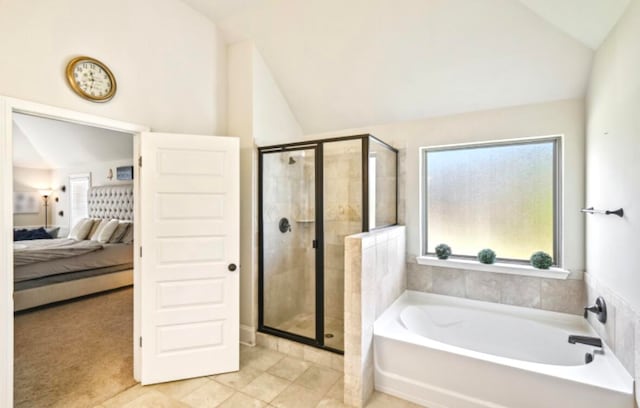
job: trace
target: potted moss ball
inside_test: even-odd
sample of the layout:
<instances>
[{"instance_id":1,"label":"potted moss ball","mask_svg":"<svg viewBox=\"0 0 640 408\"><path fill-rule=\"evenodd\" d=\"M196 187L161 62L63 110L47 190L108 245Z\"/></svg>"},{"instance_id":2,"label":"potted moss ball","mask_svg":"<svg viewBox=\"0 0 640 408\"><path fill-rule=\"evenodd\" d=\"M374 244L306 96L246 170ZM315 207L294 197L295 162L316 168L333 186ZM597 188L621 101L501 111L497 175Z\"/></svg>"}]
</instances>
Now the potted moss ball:
<instances>
[{"instance_id":1,"label":"potted moss ball","mask_svg":"<svg viewBox=\"0 0 640 408\"><path fill-rule=\"evenodd\" d=\"M451 249L448 245L443 243L435 247L435 253L438 259L445 260L452 254Z\"/></svg>"},{"instance_id":2,"label":"potted moss ball","mask_svg":"<svg viewBox=\"0 0 640 408\"><path fill-rule=\"evenodd\" d=\"M484 264L493 264L495 261L496 257L496 253L492 250L487 248L488 249L484 249L479 252L477 257L479 262L480 262Z\"/></svg>"},{"instance_id":3,"label":"potted moss ball","mask_svg":"<svg viewBox=\"0 0 640 408\"><path fill-rule=\"evenodd\" d=\"M553 265L553 261L552 257L548 254L542 251L538 251L531 255L530 261L532 266L538 269L549 269Z\"/></svg>"}]
</instances>

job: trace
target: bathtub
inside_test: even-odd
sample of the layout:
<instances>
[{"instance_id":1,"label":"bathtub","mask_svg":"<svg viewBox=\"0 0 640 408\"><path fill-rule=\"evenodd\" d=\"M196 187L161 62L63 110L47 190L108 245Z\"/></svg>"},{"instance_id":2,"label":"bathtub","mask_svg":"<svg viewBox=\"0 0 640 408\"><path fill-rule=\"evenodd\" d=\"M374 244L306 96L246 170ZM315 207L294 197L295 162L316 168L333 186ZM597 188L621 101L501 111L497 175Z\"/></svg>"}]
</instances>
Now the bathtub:
<instances>
[{"instance_id":1,"label":"bathtub","mask_svg":"<svg viewBox=\"0 0 640 408\"><path fill-rule=\"evenodd\" d=\"M594 347L567 343L569 334L598 336L582 317L566 314L410 291L406 291L374 324L374 348L375 388L382 391L431 408L449 407L454 408L488 407L533 408L577 407L582 408L632 408L634 403L632 378L605 344L602 353L596 353L593 362L585 364L585 353L594 351Z\"/></svg>"}]
</instances>

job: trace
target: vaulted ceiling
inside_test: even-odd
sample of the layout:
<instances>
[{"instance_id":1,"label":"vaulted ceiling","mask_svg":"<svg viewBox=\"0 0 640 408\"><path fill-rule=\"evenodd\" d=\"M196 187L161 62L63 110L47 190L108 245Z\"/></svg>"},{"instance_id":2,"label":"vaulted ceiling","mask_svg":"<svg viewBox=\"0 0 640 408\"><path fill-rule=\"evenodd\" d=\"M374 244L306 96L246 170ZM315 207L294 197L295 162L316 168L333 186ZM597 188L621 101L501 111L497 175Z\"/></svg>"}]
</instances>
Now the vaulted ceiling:
<instances>
[{"instance_id":1,"label":"vaulted ceiling","mask_svg":"<svg viewBox=\"0 0 640 408\"><path fill-rule=\"evenodd\" d=\"M13 164L17 167L46 169L69 168L101 162L131 159L133 155L133 135L89 126L28 115L16 113L13 116Z\"/></svg>"},{"instance_id":2,"label":"vaulted ceiling","mask_svg":"<svg viewBox=\"0 0 640 408\"><path fill-rule=\"evenodd\" d=\"M183 0L215 21L230 43L248 39L253 41L265 60L306 134L355 127L584 96L594 50L603 40L622 14L630 0L298 0Z\"/></svg>"}]
</instances>

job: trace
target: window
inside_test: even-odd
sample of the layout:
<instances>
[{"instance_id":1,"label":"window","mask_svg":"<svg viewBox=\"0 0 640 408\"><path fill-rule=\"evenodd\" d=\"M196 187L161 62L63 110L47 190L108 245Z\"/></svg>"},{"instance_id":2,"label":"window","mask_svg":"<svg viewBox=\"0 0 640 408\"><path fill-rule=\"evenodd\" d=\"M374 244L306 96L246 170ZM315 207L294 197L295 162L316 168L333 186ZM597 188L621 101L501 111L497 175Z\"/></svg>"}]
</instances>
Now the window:
<instances>
[{"instance_id":1,"label":"window","mask_svg":"<svg viewBox=\"0 0 640 408\"><path fill-rule=\"evenodd\" d=\"M73 228L80 219L88 217L88 191L91 185L91 178L90 173L86 173L82 174L69 175L69 186L70 208L70 222L69 229Z\"/></svg>"},{"instance_id":2,"label":"window","mask_svg":"<svg viewBox=\"0 0 640 408\"><path fill-rule=\"evenodd\" d=\"M482 248L492 248L500 261L529 261L531 254L537 251L544 251L553 256L555 264L559 264L559 231L558 227L560 187L559 163L560 138L546 138L516 142L436 148L424 148L423 153L424 188L423 192L424 230L424 253L433 254L438 244L445 243L451 247L454 256L475 258Z\"/></svg>"}]
</instances>

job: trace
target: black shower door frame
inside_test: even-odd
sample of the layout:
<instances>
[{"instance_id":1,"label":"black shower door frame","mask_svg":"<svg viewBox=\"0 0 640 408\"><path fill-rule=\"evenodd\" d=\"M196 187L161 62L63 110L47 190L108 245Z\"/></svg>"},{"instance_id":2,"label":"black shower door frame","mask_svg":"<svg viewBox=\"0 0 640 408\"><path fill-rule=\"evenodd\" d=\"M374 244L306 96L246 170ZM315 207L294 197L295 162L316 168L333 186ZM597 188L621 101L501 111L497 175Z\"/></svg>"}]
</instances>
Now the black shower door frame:
<instances>
[{"instance_id":1,"label":"black shower door frame","mask_svg":"<svg viewBox=\"0 0 640 408\"><path fill-rule=\"evenodd\" d=\"M325 319L324 306L324 165L323 144L328 143L359 139L362 143L362 156L361 160L362 172L362 232L369 232L369 138L373 139L397 154L398 150L369 134L358 135L262 147L258 147L258 314L258 331L291 340L343 355L345 351L326 346L324 340L325 331L324 324ZM313 150L315 155L315 239L315 315L316 323L315 338L307 337L265 325L264 320L264 238L263 197L263 183L264 167L263 156L267 154L297 151L302 150ZM396 186L396 224L397 222L397 184ZM389 225L384 225L373 229L385 228ZM396 176L398 162L396 156Z\"/></svg>"}]
</instances>

